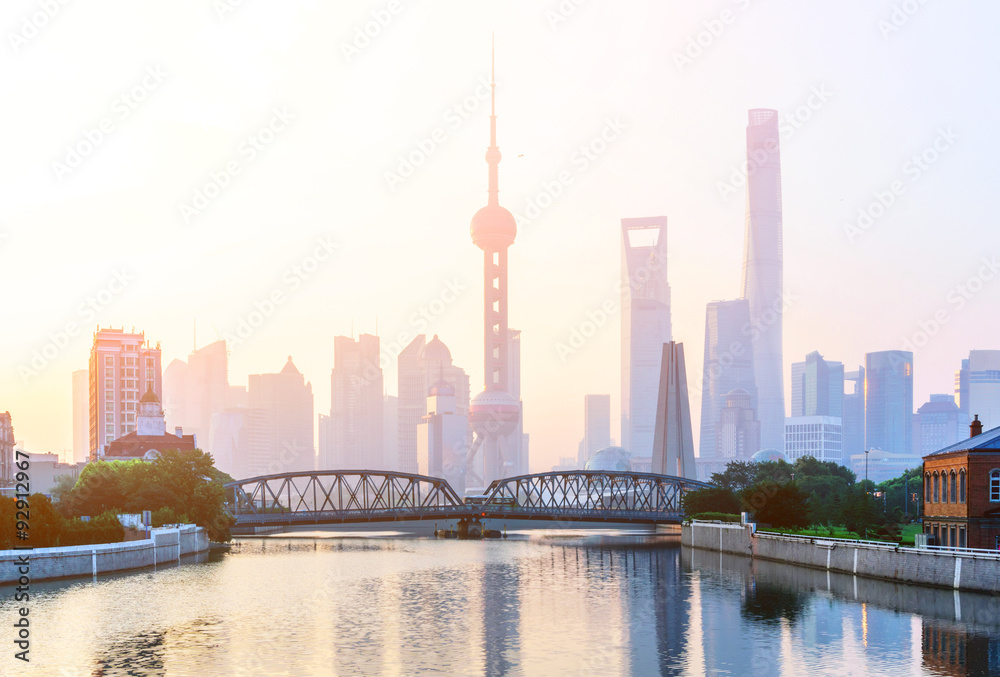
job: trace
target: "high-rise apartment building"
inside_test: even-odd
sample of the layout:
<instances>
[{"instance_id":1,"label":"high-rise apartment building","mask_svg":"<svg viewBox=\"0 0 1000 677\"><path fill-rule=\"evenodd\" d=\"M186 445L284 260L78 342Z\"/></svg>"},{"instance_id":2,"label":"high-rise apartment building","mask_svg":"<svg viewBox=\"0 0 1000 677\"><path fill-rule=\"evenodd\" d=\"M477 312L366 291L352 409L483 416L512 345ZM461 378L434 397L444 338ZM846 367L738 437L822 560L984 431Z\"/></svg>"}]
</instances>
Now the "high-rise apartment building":
<instances>
[{"instance_id":1,"label":"high-rise apartment building","mask_svg":"<svg viewBox=\"0 0 1000 677\"><path fill-rule=\"evenodd\" d=\"M115 439L135 430L139 400L146 391L151 390L162 399L161 354L159 343L151 349L143 333L127 333L122 329L107 328L95 332L89 360L89 456L92 461L102 457L107 446Z\"/></svg>"},{"instance_id":2,"label":"high-rise apartment building","mask_svg":"<svg viewBox=\"0 0 1000 677\"><path fill-rule=\"evenodd\" d=\"M386 469L384 454L384 381L380 361L380 341L378 336L361 334L357 340L346 336L339 336L334 338L334 366L331 376L331 407L329 419L320 422L326 425L325 447L320 450L319 466L321 470L344 469Z\"/></svg>"},{"instance_id":3,"label":"high-rise apartment building","mask_svg":"<svg viewBox=\"0 0 1000 677\"><path fill-rule=\"evenodd\" d=\"M577 462L577 467L582 469L591 456L601 450L611 446L610 429L610 394L586 394L584 398L584 436L581 442Z\"/></svg>"},{"instance_id":4,"label":"high-rise apartment building","mask_svg":"<svg viewBox=\"0 0 1000 677\"><path fill-rule=\"evenodd\" d=\"M287 464L282 462L280 452L276 455L273 451L271 440L270 411L245 407L232 407L213 414L210 427L212 454L216 467L237 479L245 479L262 475L275 474L288 471ZM300 459L292 459L292 450L287 450L285 459L296 462Z\"/></svg>"},{"instance_id":5,"label":"high-rise apartment building","mask_svg":"<svg viewBox=\"0 0 1000 677\"><path fill-rule=\"evenodd\" d=\"M467 414L470 400L470 380L465 371L453 363L450 350L436 335L428 342L424 335L418 335L401 352L397 360L397 422L397 435L398 439L397 464L393 469L403 472L416 473L418 469L417 448L417 427L427 412L427 394L432 385L443 379L456 390L456 413Z\"/></svg>"},{"instance_id":6,"label":"high-rise apartment building","mask_svg":"<svg viewBox=\"0 0 1000 677\"><path fill-rule=\"evenodd\" d=\"M749 335L745 330L750 324L749 302L745 299L709 302L706 309L705 339L701 398L701 418L699 444L699 458L708 460L722 456L717 448L716 428L720 421L720 413L726 405L727 394L735 390L745 391L749 398L749 409L757 409L757 391L755 383L753 348ZM759 445L760 439L759 432L755 437ZM752 456L760 448L749 451Z\"/></svg>"},{"instance_id":7,"label":"high-rise apartment building","mask_svg":"<svg viewBox=\"0 0 1000 677\"><path fill-rule=\"evenodd\" d=\"M90 442L89 427L89 391L90 383L88 370L83 369L72 372L72 403L73 437L73 454L72 463L86 463L89 459Z\"/></svg>"},{"instance_id":8,"label":"high-rise apartment building","mask_svg":"<svg viewBox=\"0 0 1000 677\"><path fill-rule=\"evenodd\" d=\"M164 399L163 404L168 426L182 426L185 432L194 434L204 446L204 450L214 454L209 433L212 416L233 405L229 398L230 390L228 379L228 357L226 341L220 340L190 352L187 363L176 358L164 369L163 380Z\"/></svg>"},{"instance_id":9,"label":"high-rise apartment building","mask_svg":"<svg viewBox=\"0 0 1000 677\"><path fill-rule=\"evenodd\" d=\"M742 296L749 301L751 335L753 348L758 417L761 423L762 447L779 450L783 448L785 410L783 385L782 336L784 301L783 297L782 204L778 112L770 109L751 109L749 113L749 123L746 130L747 148L747 185Z\"/></svg>"},{"instance_id":10,"label":"high-rise apartment building","mask_svg":"<svg viewBox=\"0 0 1000 677\"><path fill-rule=\"evenodd\" d=\"M670 294L667 273L667 220L665 216L622 219L622 283L621 348L621 446L639 457L652 454L663 345L672 340Z\"/></svg>"},{"instance_id":11,"label":"high-rise apartment building","mask_svg":"<svg viewBox=\"0 0 1000 677\"><path fill-rule=\"evenodd\" d=\"M866 449L877 449L893 454L912 455L913 373L913 353L908 351L892 350L866 354L865 379L865 389Z\"/></svg>"},{"instance_id":12,"label":"high-rise apartment building","mask_svg":"<svg viewBox=\"0 0 1000 677\"><path fill-rule=\"evenodd\" d=\"M792 378L791 388L792 408L792 417L813 416L843 417L844 383L844 368L842 363L826 360L819 353L815 351L806 356L805 361L793 363L791 368Z\"/></svg>"},{"instance_id":13,"label":"high-rise apartment building","mask_svg":"<svg viewBox=\"0 0 1000 677\"><path fill-rule=\"evenodd\" d=\"M310 471L315 469L316 457L313 428L314 400L311 385L298 370L289 355L287 362L279 373L249 375L248 394L249 408L263 410L269 460L268 467L278 466L275 472Z\"/></svg>"}]
</instances>

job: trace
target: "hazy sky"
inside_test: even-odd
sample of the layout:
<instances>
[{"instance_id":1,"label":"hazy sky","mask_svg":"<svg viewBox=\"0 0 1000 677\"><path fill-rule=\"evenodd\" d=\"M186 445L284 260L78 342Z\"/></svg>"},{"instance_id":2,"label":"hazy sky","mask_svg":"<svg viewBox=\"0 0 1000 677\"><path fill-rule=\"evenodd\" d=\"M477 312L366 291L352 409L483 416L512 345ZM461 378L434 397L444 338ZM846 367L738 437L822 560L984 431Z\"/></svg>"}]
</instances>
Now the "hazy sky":
<instances>
[{"instance_id":1,"label":"hazy sky","mask_svg":"<svg viewBox=\"0 0 1000 677\"><path fill-rule=\"evenodd\" d=\"M1000 145L997 133L1000 9L994 3L854 1L824 3L760 0L715 3L552 1L497 2L184 0L162 3L7 0L0 11L3 108L0 219L0 270L5 322L0 338L0 410L11 410L17 439L36 452L71 448L71 371L85 367L95 325L135 328L163 346L164 364L191 351L196 318L199 346L232 332L277 290L282 301L231 353L230 382L245 384L247 374L279 371L289 354L313 385L318 413L329 409L334 335L380 331L388 358L401 350L398 334L439 333L478 391L482 384L482 255L469 239L469 218L485 203L490 33L496 31L501 203L524 218L510 253L510 325L522 330L522 380L533 470L541 470L578 451L585 393L612 393L612 436L619 438L619 330L620 218L667 214L674 338L686 344L694 428L697 434L705 303L739 295L744 219L743 172L747 108L772 107L781 112L785 250L785 370L813 349L854 369L867 351L899 348L915 336L915 407L933 392L952 392L954 370L970 348L999 348L1000 255L994 194ZM558 346L608 301L616 308L601 328L570 356L561 355ZM56 356L29 375L34 350ZM396 392L395 359L390 359L385 381ZM409 173L399 162L410 156L420 164Z\"/></svg>"}]
</instances>

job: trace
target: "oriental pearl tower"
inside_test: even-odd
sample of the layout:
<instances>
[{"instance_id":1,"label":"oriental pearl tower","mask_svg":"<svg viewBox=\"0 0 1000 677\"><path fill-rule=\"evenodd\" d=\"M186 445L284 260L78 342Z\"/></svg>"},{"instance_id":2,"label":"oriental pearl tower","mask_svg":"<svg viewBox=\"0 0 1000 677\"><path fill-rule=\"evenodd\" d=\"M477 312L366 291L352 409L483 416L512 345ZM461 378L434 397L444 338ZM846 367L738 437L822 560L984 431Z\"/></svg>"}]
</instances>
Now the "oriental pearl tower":
<instances>
[{"instance_id":1,"label":"oriental pearl tower","mask_svg":"<svg viewBox=\"0 0 1000 677\"><path fill-rule=\"evenodd\" d=\"M515 463L515 448L507 448L507 437L516 429L520 415L520 404L508 392L509 363L508 328L508 265L507 250L514 241L516 233L516 221L511 212L499 205L498 170L501 154L497 144L495 102L495 58L491 86L490 144L485 156L488 166L488 204L473 216L470 229L473 243L484 252L484 341L485 387L470 403L469 414L475 437L467 457L467 475L472 485L479 479L485 487L495 480L508 476ZM481 448L483 453L483 478L474 470L476 455Z\"/></svg>"}]
</instances>

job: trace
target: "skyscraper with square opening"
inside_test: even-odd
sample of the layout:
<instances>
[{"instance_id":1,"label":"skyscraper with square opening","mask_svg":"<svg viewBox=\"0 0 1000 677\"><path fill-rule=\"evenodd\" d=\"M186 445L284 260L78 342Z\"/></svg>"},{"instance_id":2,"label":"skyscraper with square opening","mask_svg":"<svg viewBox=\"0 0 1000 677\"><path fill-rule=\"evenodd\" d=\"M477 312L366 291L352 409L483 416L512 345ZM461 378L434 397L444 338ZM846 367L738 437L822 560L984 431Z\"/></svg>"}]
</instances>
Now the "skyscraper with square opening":
<instances>
[{"instance_id":1,"label":"skyscraper with square opening","mask_svg":"<svg viewBox=\"0 0 1000 677\"><path fill-rule=\"evenodd\" d=\"M672 340L670 304L670 289L667 277L667 220L665 216L622 219L622 266L621 367L621 445L638 457L652 454L662 350L664 345Z\"/></svg>"}]
</instances>

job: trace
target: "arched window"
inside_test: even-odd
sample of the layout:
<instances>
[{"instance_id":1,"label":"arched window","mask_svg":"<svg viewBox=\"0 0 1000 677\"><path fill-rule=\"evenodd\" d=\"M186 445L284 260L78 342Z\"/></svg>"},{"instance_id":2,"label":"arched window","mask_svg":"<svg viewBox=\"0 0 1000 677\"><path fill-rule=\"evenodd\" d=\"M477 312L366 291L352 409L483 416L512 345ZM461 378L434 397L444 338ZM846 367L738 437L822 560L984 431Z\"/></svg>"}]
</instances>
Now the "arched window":
<instances>
[{"instance_id":1,"label":"arched window","mask_svg":"<svg viewBox=\"0 0 1000 677\"><path fill-rule=\"evenodd\" d=\"M939 502L940 494L940 482L939 484L940 477L936 471L933 476L933 502Z\"/></svg>"},{"instance_id":2,"label":"arched window","mask_svg":"<svg viewBox=\"0 0 1000 677\"><path fill-rule=\"evenodd\" d=\"M932 500L932 490L931 477L930 473L926 473L924 480L924 499L926 503L930 503Z\"/></svg>"},{"instance_id":3,"label":"arched window","mask_svg":"<svg viewBox=\"0 0 1000 677\"><path fill-rule=\"evenodd\" d=\"M959 473L959 502L964 504L966 501L966 473L964 469L961 469Z\"/></svg>"},{"instance_id":4,"label":"arched window","mask_svg":"<svg viewBox=\"0 0 1000 677\"><path fill-rule=\"evenodd\" d=\"M950 478L949 501L952 503L956 503L958 499L957 484L957 475L953 469L950 474Z\"/></svg>"},{"instance_id":5,"label":"arched window","mask_svg":"<svg viewBox=\"0 0 1000 677\"><path fill-rule=\"evenodd\" d=\"M994 469L990 474L990 502L1000 502L1000 469Z\"/></svg>"}]
</instances>

